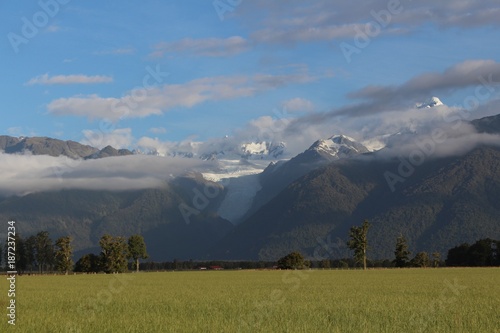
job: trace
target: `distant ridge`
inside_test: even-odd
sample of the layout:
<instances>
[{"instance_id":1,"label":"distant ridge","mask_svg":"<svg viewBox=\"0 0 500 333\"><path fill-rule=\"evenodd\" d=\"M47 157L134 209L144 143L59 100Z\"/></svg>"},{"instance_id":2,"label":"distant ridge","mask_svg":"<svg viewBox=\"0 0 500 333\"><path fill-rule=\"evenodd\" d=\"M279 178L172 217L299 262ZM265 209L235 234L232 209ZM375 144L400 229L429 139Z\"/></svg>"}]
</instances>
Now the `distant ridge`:
<instances>
[{"instance_id":1,"label":"distant ridge","mask_svg":"<svg viewBox=\"0 0 500 333\"><path fill-rule=\"evenodd\" d=\"M117 150L109 145L101 150L88 145L84 145L74 141L66 141L45 137L22 137L0 136L0 150L2 150L8 154L22 154L43 155L54 156L52 157L65 156L74 159L102 158L106 157L132 155L133 153L126 149Z\"/></svg>"}]
</instances>

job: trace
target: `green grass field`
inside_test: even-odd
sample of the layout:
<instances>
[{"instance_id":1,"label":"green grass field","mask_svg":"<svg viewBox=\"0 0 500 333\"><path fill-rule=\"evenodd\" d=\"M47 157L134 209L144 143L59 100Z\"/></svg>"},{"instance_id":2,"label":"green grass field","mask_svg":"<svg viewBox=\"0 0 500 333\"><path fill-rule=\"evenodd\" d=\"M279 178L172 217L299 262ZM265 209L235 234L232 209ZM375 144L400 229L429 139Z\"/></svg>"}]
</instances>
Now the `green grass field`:
<instances>
[{"instance_id":1,"label":"green grass field","mask_svg":"<svg viewBox=\"0 0 500 333\"><path fill-rule=\"evenodd\" d=\"M110 275L31 276L18 276L16 288L16 326L7 324L8 281L3 277L0 286L0 302L3 313L0 332L224 332L472 332L500 332L500 268L479 269L417 269L356 271L352 270L274 271L214 271L149 273Z\"/></svg>"}]
</instances>

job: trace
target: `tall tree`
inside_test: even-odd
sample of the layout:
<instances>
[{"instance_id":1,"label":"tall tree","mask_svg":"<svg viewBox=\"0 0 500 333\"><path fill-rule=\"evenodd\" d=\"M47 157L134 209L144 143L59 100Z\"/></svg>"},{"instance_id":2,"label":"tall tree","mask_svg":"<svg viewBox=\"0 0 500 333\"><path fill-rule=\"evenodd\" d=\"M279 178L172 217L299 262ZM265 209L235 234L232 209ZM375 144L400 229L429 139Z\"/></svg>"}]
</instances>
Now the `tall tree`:
<instances>
[{"instance_id":1,"label":"tall tree","mask_svg":"<svg viewBox=\"0 0 500 333\"><path fill-rule=\"evenodd\" d=\"M500 241L487 238L488 239L481 239L470 245L466 243L460 245L449 250L446 261L446 266L491 266L500 265L499 247Z\"/></svg>"},{"instance_id":2,"label":"tall tree","mask_svg":"<svg viewBox=\"0 0 500 333\"><path fill-rule=\"evenodd\" d=\"M303 269L308 266L304 258L300 252L293 252L283 257L278 260L277 265L280 269Z\"/></svg>"},{"instance_id":3,"label":"tall tree","mask_svg":"<svg viewBox=\"0 0 500 333\"><path fill-rule=\"evenodd\" d=\"M139 235L133 235L129 237L128 242L128 246L129 258L133 259L136 268L136 272L139 272L139 259L146 259L149 257L147 253L146 246L143 236Z\"/></svg>"},{"instance_id":4,"label":"tall tree","mask_svg":"<svg viewBox=\"0 0 500 333\"><path fill-rule=\"evenodd\" d=\"M468 250L467 255L468 266L493 266L496 259L495 257L496 253L496 241L488 238L484 239L481 239L472 244Z\"/></svg>"},{"instance_id":5,"label":"tall tree","mask_svg":"<svg viewBox=\"0 0 500 333\"><path fill-rule=\"evenodd\" d=\"M83 256L76 262L75 267L75 272L96 273L100 271L101 271L101 258L97 255L91 253Z\"/></svg>"},{"instance_id":6,"label":"tall tree","mask_svg":"<svg viewBox=\"0 0 500 333\"><path fill-rule=\"evenodd\" d=\"M452 267L455 266L467 266L468 264L468 253L470 246L468 243L464 243L460 245L448 250L447 258L445 262L446 262L446 266Z\"/></svg>"},{"instance_id":7,"label":"tall tree","mask_svg":"<svg viewBox=\"0 0 500 333\"><path fill-rule=\"evenodd\" d=\"M52 240L51 240L47 231L40 231L36 236L36 259L38 263L39 267L40 273L43 273L44 268L46 269L53 264L54 258L54 249Z\"/></svg>"},{"instance_id":8,"label":"tall tree","mask_svg":"<svg viewBox=\"0 0 500 333\"><path fill-rule=\"evenodd\" d=\"M354 258L357 263L363 263L363 268L365 271L367 266L367 262L366 254L368 246L367 235L370 224L366 219L360 227L355 226L351 227L349 235L350 239L347 244L350 249L354 251Z\"/></svg>"},{"instance_id":9,"label":"tall tree","mask_svg":"<svg viewBox=\"0 0 500 333\"><path fill-rule=\"evenodd\" d=\"M62 237L56 240L56 247L55 256L56 266L59 271L64 272L66 276L73 266L73 259L72 261L73 249L71 244L72 238L69 236L65 237Z\"/></svg>"},{"instance_id":10,"label":"tall tree","mask_svg":"<svg viewBox=\"0 0 500 333\"><path fill-rule=\"evenodd\" d=\"M110 235L106 234L100 239L101 253L102 262L103 268L105 272L110 273L124 272L127 270L128 246L126 241L124 237L114 237Z\"/></svg>"},{"instance_id":11,"label":"tall tree","mask_svg":"<svg viewBox=\"0 0 500 333\"><path fill-rule=\"evenodd\" d=\"M492 251L494 259L494 266L500 266L500 241L495 241L494 245L493 243L492 246Z\"/></svg>"},{"instance_id":12,"label":"tall tree","mask_svg":"<svg viewBox=\"0 0 500 333\"><path fill-rule=\"evenodd\" d=\"M401 235L397 238L395 251L394 254L395 254L395 258L394 262L396 267L405 267L408 265L410 258L409 259L410 254L407 243L406 238Z\"/></svg>"},{"instance_id":13,"label":"tall tree","mask_svg":"<svg viewBox=\"0 0 500 333\"><path fill-rule=\"evenodd\" d=\"M429 266L430 265L430 261L429 256L427 252L420 252L415 255L415 256L411 261L411 265L414 267L418 267L425 268Z\"/></svg>"},{"instance_id":14,"label":"tall tree","mask_svg":"<svg viewBox=\"0 0 500 333\"><path fill-rule=\"evenodd\" d=\"M26 264L30 271L33 271L33 269L36 265L36 236L33 235L26 239L25 243L25 247L26 253L25 252L26 260Z\"/></svg>"},{"instance_id":15,"label":"tall tree","mask_svg":"<svg viewBox=\"0 0 500 333\"><path fill-rule=\"evenodd\" d=\"M432 253L432 266L437 268L438 267L439 267L441 260L441 254L438 252L436 251Z\"/></svg>"}]
</instances>

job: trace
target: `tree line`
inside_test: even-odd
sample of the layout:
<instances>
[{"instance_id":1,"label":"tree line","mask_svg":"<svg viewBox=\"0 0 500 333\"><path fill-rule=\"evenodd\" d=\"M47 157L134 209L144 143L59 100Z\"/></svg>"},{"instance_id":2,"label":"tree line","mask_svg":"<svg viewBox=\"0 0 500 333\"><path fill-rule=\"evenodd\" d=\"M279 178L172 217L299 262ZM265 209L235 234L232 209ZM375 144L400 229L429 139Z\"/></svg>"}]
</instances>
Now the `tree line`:
<instances>
[{"instance_id":1,"label":"tree line","mask_svg":"<svg viewBox=\"0 0 500 333\"><path fill-rule=\"evenodd\" d=\"M73 251L71 244L72 238L68 236L59 238L54 243L50 237L48 231L42 231L25 239L23 239L19 233L14 236L15 252L15 269L21 274L28 270L32 272L35 271L41 273L45 271L56 270L67 273L72 269L73 263L72 259ZM3 260L6 266L8 261L12 261L8 255L9 253L6 241L5 247L0 247L0 265Z\"/></svg>"},{"instance_id":2,"label":"tree line","mask_svg":"<svg viewBox=\"0 0 500 333\"><path fill-rule=\"evenodd\" d=\"M187 261L175 260L171 262L148 262L141 264L142 269L147 270L194 270L202 268L219 267L226 269L270 269L277 268L281 269L332 268L348 269L360 266L364 268L371 267L388 268L421 267L419 268L446 266L450 267L457 266L500 266L500 241L488 239L479 240L472 245L466 243L449 250L446 260L442 260L440 253L436 251L430 254L424 251L416 253L412 258L406 238L402 234L397 238L395 244L394 259L369 260L366 255L369 246L367 237L370 224L365 220L361 226L353 226L350 231L348 245L354 253L353 258L313 260L307 260L300 252L296 251L290 253L276 261Z\"/></svg>"},{"instance_id":3,"label":"tree line","mask_svg":"<svg viewBox=\"0 0 500 333\"><path fill-rule=\"evenodd\" d=\"M40 273L56 270L66 274L70 271L90 273L120 273L128 270L130 261L133 269L139 271L140 267L145 270L186 270L215 267L219 267L227 269L251 269L274 268L288 269L319 268L347 268L361 265L365 269L369 267L437 267L443 264L450 267L465 266L500 266L500 242L489 238L480 240L471 245L464 243L449 250L445 261L441 261L440 252L434 252L430 255L426 252L419 252L412 258L406 238L401 234L396 240L394 254L394 260L384 260L372 261L367 258L369 222L365 220L361 226L353 226L350 230L347 245L354 253L353 258L335 259L326 259L319 261L308 261L298 252L293 252L281 258L277 262L265 261L218 261L200 262L175 260L171 262L149 262L140 264L140 259L148 259L145 241L141 235L133 235L128 238L104 234L99 241L101 251L98 255L91 253L84 255L75 264L72 259L73 255L72 237L68 236L58 238L54 243L46 230L24 239L17 233L15 237L16 251L15 261L16 269L20 274L27 271ZM5 265L11 260L8 256L7 243L4 247L0 246L0 267L3 258Z\"/></svg>"},{"instance_id":4,"label":"tree line","mask_svg":"<svg viewBox=\"0 0 500 333\"><path fill-rule=\"evenodd\" d=\"M42 231L25 239L20 234L16 234L14 238L15 248L15 269L21 274L27 271L32 272L37 272L41 274L48 271L58 271L66 274L73 270L79 272L103 272L110 273L125 272L128 268L129 261L130 259L137 272L139 269L139 260L148 258L145 241L141 235L135 235L131 236L127 239L123 237L114 237L107 234L101 237L100 241L101 251L99 255L92 254L88 254L79 259L75 264L73 260L73 252L72 237L68 236L58 238L54 243L47 231ZM8 271L7 263L13 259L8 257L7 241L4 247L0 246L0 267L3 260Z\"/></svg>"},{"instance_id":5,"label":"tree line","mask_svg":"<svg viewBox=\"0 0 500 333\"><path fill-rule=\"evenodd\" d=\"M449 250L445 265L452 267L465 266L500 266L500 242L489 238L485 238L478 241L471 245L464 243Z\"/></svg>"},{"instance_id":6,"label":"tree line","mask_svg":"<svg viewBox=\"0 0 500 333\"><path fill-rule=\"evenodd\" d=\"M128 271L128 263L131 258L134 268L138 273L140 266L139 260L148 258L145 241L141 235L134 235L129 237L127 241L126 237L106 235L102 236L99 242L101 247L101 251L99 255L90 253L83 256L75 263L75 272L98 273L98 272L115 273L120 273Z\"/></svg>"},{"instance_id":7,"label":"tree line","mask_svg":"<svg viewBox=\"0 0 500 333\"><path fill-rule=\"evenodd\" d=\"M459 266L500 266L500 241L488 239L482 239L471 245L467 243L462 244L449 250L447 255L446 266L454 267ZM395 250L394 252L395 258L392 263L396 267L438 267L441 263L441 256L439 252L434 252L430 255L426 252L419 252L410 260L410 253L406 238L401 234L396 240ZM366 219L361 226L355 226L351 227L349 235L348 247L354 251L354 261L359 264L362 264L365 270L367 266L367 255L368 243L367 236L370 225Z\"/></svg>"}]
</instances>

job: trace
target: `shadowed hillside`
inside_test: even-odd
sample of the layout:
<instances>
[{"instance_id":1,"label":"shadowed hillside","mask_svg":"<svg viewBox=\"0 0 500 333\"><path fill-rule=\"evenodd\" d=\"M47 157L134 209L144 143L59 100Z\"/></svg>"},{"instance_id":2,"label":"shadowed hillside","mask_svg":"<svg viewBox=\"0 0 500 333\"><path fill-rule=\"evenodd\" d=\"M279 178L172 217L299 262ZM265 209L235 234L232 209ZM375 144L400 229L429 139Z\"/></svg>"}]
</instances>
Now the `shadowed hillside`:
<instances>
[{"instance_id":1,"label":"shadowed hillside","mask_svg":"<svg viewBox=\"0 0 500 333\"><path fill-rule=\"evenodd\" d=\"M347 239L348 231L351 226L360 224L363 219L368 219L372 224L369 234L370 249L369 256L373 259L392 258L396 237L401 234L406 236L412 251L439 251L443 253L448 249L463 242L471 242L484 237L500 238L500 208L497 203L500 196L500 148L480 147L463 156L431 160L416 169L413 175L397 185L396 191L392 192L384 177L385 171L396 171L400 161L380 161L367 157L362 159L338 161L325 168L314 171L297 180L228 235L211 253L214 258L224 257L228 259L245 258L273 260L296 249L312 257L321 239L338 240L337 245L331 248L329 256L342 257L348 253L342 243Z\"/></svg>"}]
</instances>

